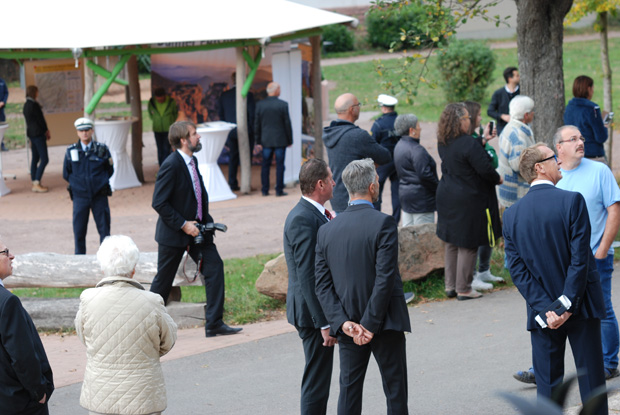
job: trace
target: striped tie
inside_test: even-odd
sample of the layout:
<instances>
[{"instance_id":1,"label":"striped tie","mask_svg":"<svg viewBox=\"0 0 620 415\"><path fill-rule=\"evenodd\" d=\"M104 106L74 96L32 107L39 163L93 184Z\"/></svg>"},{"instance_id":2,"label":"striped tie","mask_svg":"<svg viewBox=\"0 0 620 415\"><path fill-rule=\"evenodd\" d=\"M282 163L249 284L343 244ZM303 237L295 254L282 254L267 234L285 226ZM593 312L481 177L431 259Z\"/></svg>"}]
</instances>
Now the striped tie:
<instances>
[{"instance_id":1,"label":"striped tie","mask_svg":"<svg viewBox=\"0 0 620 415\"><path fill-rule=\"evenodd\" d=\"M194 159L192 158L190 162L191 169L193 178L193 184L196 197L197 201L197 213L196 217L200 222L202 219L202 200L200 184L199 178Z\"/></svg>"}]
</instances>

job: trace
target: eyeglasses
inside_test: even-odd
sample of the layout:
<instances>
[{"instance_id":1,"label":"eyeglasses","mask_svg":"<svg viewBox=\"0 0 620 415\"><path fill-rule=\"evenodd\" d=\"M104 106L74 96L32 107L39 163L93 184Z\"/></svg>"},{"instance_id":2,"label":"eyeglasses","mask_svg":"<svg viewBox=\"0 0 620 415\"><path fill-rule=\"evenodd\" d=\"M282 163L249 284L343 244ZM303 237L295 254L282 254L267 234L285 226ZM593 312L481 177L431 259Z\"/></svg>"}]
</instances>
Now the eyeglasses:
<instances>
[{"instance_id":1,"label":"eyeglasses","mask_svg":"<svg viewBox=\"0 0 620 415\"><path fill-rule=\"evenodd\" d=\"M578 141L579 140L583 143L585 142L585 138L582 136L573 136L566 140L562 140L557 143L561 143L559 144L567 142L570 143L574 143Z\"/></svg>"},{"instance_id":2,"label":"eyeglasses","mask_svg":"<svg viewBox=\"0 0 620 415\"><path fill-rule=\"evenodd\" d=\"M542 160L536 163L542 163L549 160L554 159L555 159L556 164L558 161L557 156L555 154L551 156Z\"/></svg>"},{"instance_id":3,"label":"eyeglasses","mask_svg":"<svg viewBox=\"0 0 620 415\"><path fill-rule=\"evenodd\" d=\"M361 103L358 102L358 103L351 106L351 108L356 107L361 107Z\"/></svg>"},{"instance_id":4,"label":"eyeglasses","mask_svg":"<svg viewBox=\"0 0 620 415\"><path fill-rule=\"evenodd\" d=\"M7 256L8 258L10 255L8 247L7 249L0 251L0 254L3 254Z\"/></svg>"}]
</instances>

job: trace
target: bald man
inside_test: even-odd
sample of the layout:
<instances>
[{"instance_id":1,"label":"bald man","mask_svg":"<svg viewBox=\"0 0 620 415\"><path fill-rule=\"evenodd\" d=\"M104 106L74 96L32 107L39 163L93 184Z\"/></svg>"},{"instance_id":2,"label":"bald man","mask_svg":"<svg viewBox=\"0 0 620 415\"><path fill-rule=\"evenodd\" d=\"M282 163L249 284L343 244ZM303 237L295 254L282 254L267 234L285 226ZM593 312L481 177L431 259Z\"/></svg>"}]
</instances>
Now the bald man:
<instances>
[{"instance_id":1,"label":"bald man","mask_svg":"<svg viewBox=\"0 0 620 415\"><path fill-rule=\"evenodd\" d=\"M276 183L275 190L276 196L285 196L288 194L283 191L284 162L286 147L292 145L293 141L292 130L288 108L288 104L284 101L278 98L280 94L280 88L279 84L275 82L270 82L267 87L268 97L258 102L256 106L254 133L257 146L262 150L263 159L261 173L262 192L263 196L269 196L270 178L270 169L274 153L276 161Z\"/></svg>"},{"instance_id":2,"label":"bald man","mask_svg":"<svg viewBox=\"0 0 620 415\"><path fill-rule=\"evenodd\" d=\"M392 160L389 150L378 144L376 140L371 137L369 133L353 124L358 120L360 112L360 104L357 98L352 93L345 93L337 98L335 102L335 108L338 118L325 128L323 134L323 140L327 149L330 169L333 173L333 178L336 184L331 202L332 208L338 213L342 212L347 208L349 196L341 177L342 171L351 161L371 158L376 164L381 165L388 163Z\"/></svg>"}]
</instances>

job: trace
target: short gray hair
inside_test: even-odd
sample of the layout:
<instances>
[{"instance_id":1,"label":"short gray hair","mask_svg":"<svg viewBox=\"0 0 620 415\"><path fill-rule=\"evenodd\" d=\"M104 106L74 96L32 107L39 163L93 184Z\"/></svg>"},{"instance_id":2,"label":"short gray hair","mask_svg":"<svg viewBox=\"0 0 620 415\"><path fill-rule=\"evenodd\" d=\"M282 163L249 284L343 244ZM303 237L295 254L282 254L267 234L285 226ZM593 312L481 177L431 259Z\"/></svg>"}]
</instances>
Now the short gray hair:
<instances>
[{"instance_id":1,"label":"short gray hair","mask_svg":"<svg viewBox=\"0 0 620 415\"><path fill-rule=\"evenodd\" d=\"M409 134L409 130L416 127L418 123L418 119L416 115L412 114L404 114L397 116L394 125L395 131L398 136L404 136Z\"/></svg>"},{"instance_id":2,"label":"short gray hair","mask_svg":"<svg viewBox=\"0 0 620 415\"><path fill-rule=\"evenodd\" d=\"M565 125L557 129L553 137L553 142L554 146L557 146L562 139L562 134L564 130L570 129L574 129L578 131L579 131L578 127L577 127L573 125Z\"/></svg>"},{"instance_id":3,"label":"short gray hair","mask_svg":"<svg viewBox=\"0 0 620 415\"><path fill-rule=\"evenodd\" d=\"M360 160L355 160L349 163L344 170L341 176L344 184L351 198L354 195L364 195L368 193L369 186L374 182L375 182L377 173L375 169L374 162L371 158L367 158Z\"/></svg>"},{"instance_id":4,"label":"short gray hair","mask_svg":"<svg viewBox=\"0 0 620 415\"><path fill-rule=\"evenodd\" d=\"M509 106L509 113L510 117L520 121L522 121L526 113L531 112L534 107L534 103L533 99L527 96L523 95L518 95L511 100Z\"/></svg>"},{"instance_id":5,"label":"short gray hair","mask_svg":"<svg viewBox=\"0 0 620 415\"><path fill-rule=\"evenodd\" d=\"M130 278L139 260L139 250L131 238L123 235L113 235L105 238L98 251L96 257L105 276L121 276Z\"/></svg>"}]
</instances>

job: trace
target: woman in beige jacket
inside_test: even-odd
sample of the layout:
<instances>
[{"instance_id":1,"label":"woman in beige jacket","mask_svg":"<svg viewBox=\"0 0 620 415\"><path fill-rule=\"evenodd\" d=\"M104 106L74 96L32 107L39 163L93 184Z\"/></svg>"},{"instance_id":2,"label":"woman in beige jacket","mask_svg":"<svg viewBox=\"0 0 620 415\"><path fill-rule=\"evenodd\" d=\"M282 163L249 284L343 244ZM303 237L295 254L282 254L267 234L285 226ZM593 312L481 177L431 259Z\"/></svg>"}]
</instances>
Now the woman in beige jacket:
<instances>
[{"instance_id":1,"label":"woman in beige jacket","mask_svg":"<svg viewBox=\"0 0 620 415\"><path fill-rule=\"evenodd\" d=\"M167 312L161 297L144 289L141 284L132 279L139 256L138 248L128 236L108 236L101 245L97 255L104 277L95 288L85 290L80 296L80 307L75 320L77 335L86 347L87 363L81 392L80 405L94 414L142 415L159 414L166 408L167 403L164 379L159 359L172 348L176 339L177 326Z\"/></svg>"}]
</instances>

